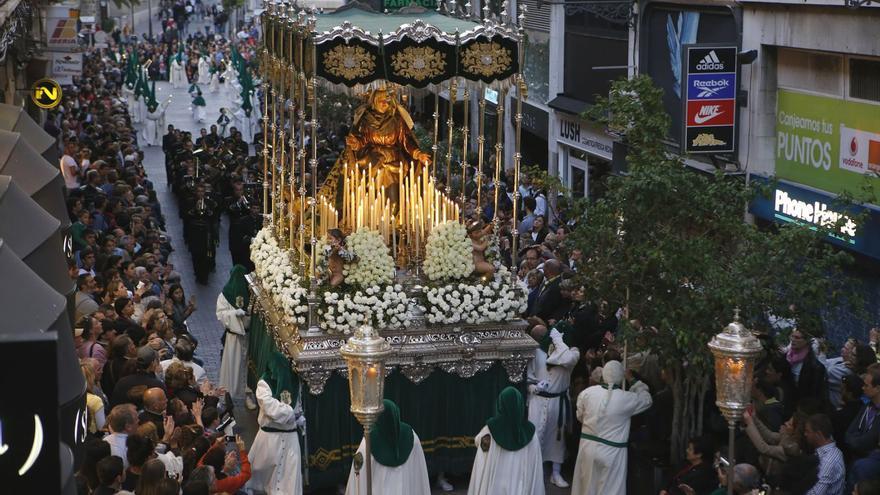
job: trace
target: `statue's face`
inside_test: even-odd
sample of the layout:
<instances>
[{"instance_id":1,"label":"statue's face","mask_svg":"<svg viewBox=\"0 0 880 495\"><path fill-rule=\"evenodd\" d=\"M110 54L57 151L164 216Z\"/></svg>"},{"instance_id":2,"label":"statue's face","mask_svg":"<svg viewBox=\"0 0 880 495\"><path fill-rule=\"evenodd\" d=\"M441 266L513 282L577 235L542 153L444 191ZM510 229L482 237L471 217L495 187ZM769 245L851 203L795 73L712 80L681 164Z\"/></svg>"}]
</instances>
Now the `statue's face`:
<instances>
[{"instance_id":1,"label":"statue's face","mask_svg":"<svg viewBox=\"0 0 880 495\"><path fill-rule=\"evenodd\" d=\"M379 113L385 113L389 109L390 105L387 93L383 91L379 91L374 97L373 102L373 109Z\"/></svg>"}]
</instances>

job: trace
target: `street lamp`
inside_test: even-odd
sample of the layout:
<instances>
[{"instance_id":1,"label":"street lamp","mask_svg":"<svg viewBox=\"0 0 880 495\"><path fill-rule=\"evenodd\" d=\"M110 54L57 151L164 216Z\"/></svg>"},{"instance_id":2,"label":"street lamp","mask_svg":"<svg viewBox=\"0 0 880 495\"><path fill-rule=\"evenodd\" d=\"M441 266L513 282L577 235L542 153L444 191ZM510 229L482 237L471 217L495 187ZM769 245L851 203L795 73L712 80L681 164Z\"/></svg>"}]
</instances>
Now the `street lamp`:
<instances>
[{"instance_id":1,"label":"street lamp","mask_svg":"<svg viewBox=\"0 0 880 495\"><path fill-rule=\"evenodd\" d=\"M347 365L351 402L350 410L363 427L364 431L367 495L372 495L371 454L370 429L384 410L383 399L385 360L392 350L390 345L369 325L364 325L355 330L354 335L339 350Z\"/></svg>"},{"instance_id":2,"label":"street lamp","mask_svg":"<svg viewBox=\"0 0 880 495\"><path fill-rule=\"evenodd\" d=\"M726 326L722 332L714 336L708 345L715 359L716 404L728 422L729 431L727 481L727 493L733 495L734 439L735 427L749 403L755 362L762 351L761 342L739 322L739 309L735 309L734 321Z\"/></svg>"}]
</instances>

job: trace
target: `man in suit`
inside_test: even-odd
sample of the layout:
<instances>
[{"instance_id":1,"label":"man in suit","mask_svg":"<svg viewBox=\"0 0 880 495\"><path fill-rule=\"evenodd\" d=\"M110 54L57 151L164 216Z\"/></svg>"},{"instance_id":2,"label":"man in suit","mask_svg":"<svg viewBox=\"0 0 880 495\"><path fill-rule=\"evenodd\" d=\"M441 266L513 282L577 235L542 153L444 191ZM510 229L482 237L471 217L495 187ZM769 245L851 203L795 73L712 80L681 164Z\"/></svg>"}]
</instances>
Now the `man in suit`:
<instances>
[{"instance_id":1,"label":"man in suit","mask_svg":"<svg viewBox=\"0 0 880 495\"><path fill-rule=\"evenodd\" d=\"M564 310L564 303L560 288L562 268L558 260L552 259L545 262L543 268L545 279L544 284L538 295L533 308L533 313L530 317L530 322L534 321L534 324L544 324L550 326L562 316L559 313Z\"/></svg>"}]
</instances>

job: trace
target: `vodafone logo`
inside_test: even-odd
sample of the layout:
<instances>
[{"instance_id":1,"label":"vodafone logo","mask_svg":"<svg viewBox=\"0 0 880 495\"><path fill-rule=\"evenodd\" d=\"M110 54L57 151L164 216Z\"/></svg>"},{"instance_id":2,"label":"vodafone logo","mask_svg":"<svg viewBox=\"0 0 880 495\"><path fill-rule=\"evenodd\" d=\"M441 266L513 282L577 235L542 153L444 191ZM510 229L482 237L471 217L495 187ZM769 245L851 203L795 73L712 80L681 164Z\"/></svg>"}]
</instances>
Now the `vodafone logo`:
<instances>
[{"instance_id":1,"label":"vodafone logo","mask_svg":"<svg viewBox=\"0 0 880 495\"><path fill-rule=\"evenodd\" d=\"M849 150L850 156L856 156L858 153L859 147L857 138L854 136L851 140L849 146Z\"/></svg>"},{"instance_id":2,"label":"vodafone logo","mask_svg":"<svg viewBox=\"0 0 880 495\"><path fill-rule=\"evenodd\" d=\"M694 117L694 121L698 124L702 124L707 122L723 114L725 112L721 109L721 105L703 105L698 112Z\"/></svg>"}]
</instances>

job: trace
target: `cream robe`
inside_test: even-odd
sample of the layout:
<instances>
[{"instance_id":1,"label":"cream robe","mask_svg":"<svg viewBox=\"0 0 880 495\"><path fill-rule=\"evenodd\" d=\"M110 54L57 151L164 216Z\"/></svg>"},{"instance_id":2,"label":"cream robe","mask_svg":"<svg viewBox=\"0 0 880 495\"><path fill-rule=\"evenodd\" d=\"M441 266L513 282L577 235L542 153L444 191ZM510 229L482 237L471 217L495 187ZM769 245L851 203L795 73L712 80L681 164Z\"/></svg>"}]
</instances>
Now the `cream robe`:
<instances>
[{"instance_id":1,"label":"cream robe","mask_svg":"<svg viewBox=\"0 0 880 495\"><path fill-rule=\"evenodd\" d=\"M197 67L198 78L197 82L201 85L209 84L210 80L210 65L204 57L200 57Z\"/></svg>"},{"instance_id":2,"label":"cream robe","mask_svg":"<svg viewBox=\"0 0 880 495\"><path fill-rule=\"evenodd\" d=\"M235 313L239 310L228 302L222 291L218 296L216 307L216 316L227 331L221 362L219 386L224 387L234 399L244 398L245 389L246 356L248 340L245 331L247 324L248 316L239 316Z\"/></svg>"},{"instance_id":3,"label":"cream robe","mask_svg":"<svg viewBox=\"0 0 880 495\"><path fill-rule=\"evenodd\" d=\"M529 443L518 451L505 450L492 439L488 452L484 452L481 447L481 439L490 432L488 426L484 426L475 438L477 448L469 485L468 495L545 495L541 447L538 437L534 435Z\"/></svg>"},{"instance_id":4,"label":"cream robe","mask_svg":"<svg viewBox=\"0 0 880 495\"><path fill-rule=\"evenodd\" d=\"M185 69L179 61L174 57L171 63L170 82L173 88L184 88L188 86L188 82L186 74Z\"/></svg>"},{"instance_id":5,"label":"cream robe","mask_svg":"<svg viewBox=\"0 0 880 495\"><path fill-rule=\"evenodd\" d=\"M207 110L206 112L206 106L199 106L194 104L192 105L193 113L193 120L199 123L204 123L206 119Z\"/></svg>"},{"instance_id":6,"label":"cream robe","mask_svg":"<svg viewBox=\"0 0 880 495\"><path fill-rule=\"evenodd\" d=\"M151 112L147 109L145 114L144 125L142 132L145 145L150 146L160 146L162 142L162 137L164 122L164 116L168 103L157 106L155 111Z\"/></svg>"},{"instance_id":7,"label":"cream robe","mask_svg":"<svg viewBox=\"0 0 880 495\"><path fill-rule=\"evenodd\" d=\"M262 491L269 495L302 495L301 458L299 440L296 432L266 432L261 429L257 433L249 453L252 470L252 475L246 487L255 491ZM258 423L261 427L268 427L286 430L296 430L295 412L292 407L272 397L272 392L268 384L263 380L259 380L255 394L259 405Z\"/></svg>"},{"instance_id":8,"label":"cream robe","mask_svg":"<svg viewBox=\"0 0 880 495\"><path fill-rule=\"evenodd\" d=\"M414 432L413 437L413 447L405 464L395 467L384 466L372 459L372 493L378 495L430 495L431 491L425 458L418 435ZM354 465L352 465L346 488L345 495L363 495L367 494L366 473L366 465L361 468L359 474L355 473ZM366 447L363 438L357 451L363 456Z\"/></svg>"},{"instance_id":9,"label":"cream robe","mask_svg":"<svg viewBox=\"0 0 880 495\"><path fill-rule=\"evenodd\" d=\"M244 142L250 144L253 139L252 127L251 122L251 118L247 116L244 110L238 107L233 114L233 122L236 128L240 131Z\"/></svg>"},{"instance_id":10,"label":"cream robe","mask_svg":"<svg viewBox=\"0 0 880 495\"><path fill-rule=\"evenodd\" d=\"M129 89L127 85L123 84L122 91L125 97L126 104L128 108L130 116L133 122L135 122L136 116L137 101L134 94L134 90Z\"/></svg>"},{"instance_id":11,"label":"cream robe","mask_svg":"<svg viewBox=\"0 0 880 495\"><path fill-rule=\"evenodd\" d=\"M219 91L219 76L220 78L219 70L210 75L210 80L209 84L210 92L215 93Z\"/></svg>"},{"instance_id":12,"label":"cream robe","mask_svg":"<svg viewBox=\"0 0 880 495\"><path fill-rule=\"evenodd\" d=\"M564 463L566 450L564 434L557 436L558 429L557 425L560 405L561 401L559 397L547 398L530 393L528 405L528 418L536 427L535 435L539 440L541 446L543 462ZM535 350L535 358L530 363L528 369L528 378L530 382L548 381L549 385L547 392L552 393L559 393L568 390L572 371L579 359L579 351L575 348L570 348L564 344L551 346L552 352L549 356L539 348ZM564 418L567 422L563 427L572 424L571 411L567 411L568 416ZM547 364L554 365L548 371Z\"/></svg>"},{"instance_id":13,"label":"cream robe","mask_svg":"<svg viewBox=\"0 0 880 495\"><path fill-rule=\"evenodd\" d=\"M582 391L577 400L577 417L583 423L582 432L616 443L626 443L629 438L630 425L632 416L648 409L653 402L647 385L641 382L637 382L627 391L616 389L612 391L607 407L604 411L599 411L609 392L603 385L595 385ZM624 495L626 491L627 465L627 448L615 447L581 437L572 483L572 494L585 495Z\"/></svg>"}]
</instances>

